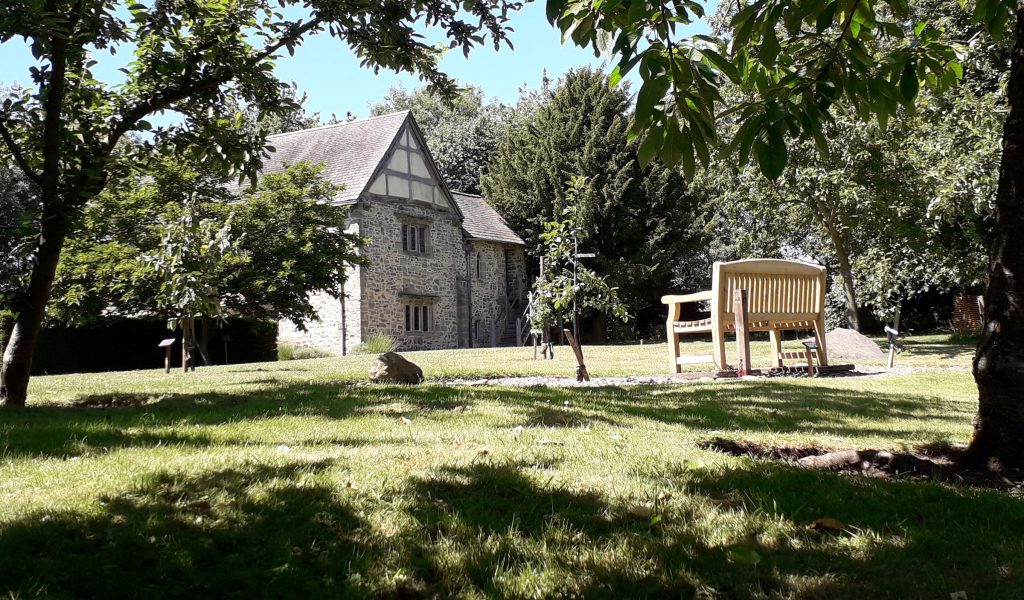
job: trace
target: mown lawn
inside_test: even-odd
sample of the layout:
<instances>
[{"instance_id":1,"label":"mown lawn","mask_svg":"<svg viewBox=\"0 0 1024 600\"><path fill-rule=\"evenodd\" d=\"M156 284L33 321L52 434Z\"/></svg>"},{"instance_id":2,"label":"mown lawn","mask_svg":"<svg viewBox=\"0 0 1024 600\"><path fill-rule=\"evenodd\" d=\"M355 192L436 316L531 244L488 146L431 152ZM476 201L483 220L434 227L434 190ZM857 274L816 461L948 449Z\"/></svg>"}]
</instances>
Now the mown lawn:
<instances>
[{"instance_id":1,"label":"mown lawn","mask_svg":"<svg viewBox=\"0 0 1024 600\"><path fill-rule=\"evenodd\" d=\"M919 482L897 482L800 470L784 463L728 456L696 447L695 442L715 437L847 448L877 447L897 449L968 440L976 396L968 368L971 349L935 336L911 341L899 364L945 368L895 376L741 381L576 389L427 385L410 388L361 385L372 356L210 368L186 376L155 371L35 378L28 409L0 411L0 590L16 597L277 597L938 598L963 590L974 598L1020 598L1024 585L1024 500L1006 493ZM571 374L573 363L564 348L556 361L532 361L528 348L409 353L433 379L525 374ZM596 376L663 373L664 345L587 348L589 370ZM847 525L840 534L811 530L809 524L822 517L837 518Z\"/></svg>"}]
</instances>

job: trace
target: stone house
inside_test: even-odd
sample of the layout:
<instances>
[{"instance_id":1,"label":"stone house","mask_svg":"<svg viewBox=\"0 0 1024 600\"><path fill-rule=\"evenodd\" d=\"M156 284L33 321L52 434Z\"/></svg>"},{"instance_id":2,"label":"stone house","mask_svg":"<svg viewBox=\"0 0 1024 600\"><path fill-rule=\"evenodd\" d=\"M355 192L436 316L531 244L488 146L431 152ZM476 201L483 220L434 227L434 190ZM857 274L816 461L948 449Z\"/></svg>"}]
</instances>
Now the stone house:
<instances>
[{"instance_id":1,"label":"stone house","mask_svg":"<svg viewBox=\"0 0 1024 600\"><path fill-rule=\"evenodd\" d=\"M522 317L526 293L524 243L481 197L450 191L441 178L413 115L407 111L273 136L267 142L273 149L263 168L272 171L300 161L324 164L323 177L342 188L334 202L347 212L347 227L370 240L363 252L370 265L350 270L341 301L321 292L312 296L321 320L309 323L304 333L288 321L279 322L279 341L302 347L311 347L345 355L374 332L392 336L401 350L441 349L515 344L515 320Z\"/></svg>"}]
</instances>

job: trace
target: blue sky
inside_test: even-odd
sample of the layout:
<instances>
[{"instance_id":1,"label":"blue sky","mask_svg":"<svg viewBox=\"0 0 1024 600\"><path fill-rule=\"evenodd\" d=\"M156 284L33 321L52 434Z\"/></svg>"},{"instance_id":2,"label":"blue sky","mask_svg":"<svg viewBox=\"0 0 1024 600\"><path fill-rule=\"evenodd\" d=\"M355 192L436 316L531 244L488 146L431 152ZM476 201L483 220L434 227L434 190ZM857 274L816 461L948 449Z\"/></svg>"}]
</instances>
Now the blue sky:
<instances>
[{"instance_id":1,"label":"blue sky","mask_svg":"<svg viewBox=\"0 0 1024 600\"><path fill-rule=\"evenodd\" d=\"M507 103L515 103L520 86L538 87L545 68L550 77L556 78L572 67L601 64L601 60L588 51L569 44L561 45L559 32L549 25L545 17L543 0L526 5L523 10L511 15L511 25L516 31L510 35L516 49L510 51L504 44L500 51L494 51L491 46L479 47L466 58L457 50L442 59L442 68L462 83L480 86L488 97L495 97ZM282 80L295 82L300 92L307 95L306 107L309 112L319 112L326 119L333 113L343 118L348 110L361 117L368 114L368 104L381 99L390 87L400 84L411 90L422 85L416 77L383 71L378 75L360 66L357 58L342 42L325 34L307 39L292 58L286 55L279 60L276 71ZM28 84L27 70L36 63L26 47L16 39L0 46L0 83L7 85L16 82ZM120 77L118 70L130 59L130 52L123 52L114 57L103 55L95 75L102 80L115 83ZM428 39L438 38L428 34Z\"/></svg>"}]
</instances>

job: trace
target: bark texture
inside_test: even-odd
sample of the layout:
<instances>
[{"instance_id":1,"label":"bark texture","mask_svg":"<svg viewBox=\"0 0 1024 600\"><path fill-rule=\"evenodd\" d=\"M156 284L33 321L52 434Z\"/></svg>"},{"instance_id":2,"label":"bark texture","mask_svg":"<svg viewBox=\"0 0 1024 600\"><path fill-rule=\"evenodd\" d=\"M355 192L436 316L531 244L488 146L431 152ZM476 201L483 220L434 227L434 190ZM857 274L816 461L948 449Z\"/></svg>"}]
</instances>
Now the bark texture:
<instances>
[{"instance_id":1,"label":"bark texture","mask_svg":"<svg viewBox=\"0 0 1024 600\"><path fill-rule=\"evenodd\" d=\"M974 361L974 374L979 390L979 409L974 421L974 435L968 454L976 460L1013 467L1024 467L1024 211L1021 206L1024 201L1024 6L1017 9L1016 40L1012 57L1008 96L1009 110L1004 126L1003 147L995 210L995 221L990 247L990 261L985 299L985 328Z\"/></svg>"},{"instance_id":2,"label":"bark texture","mask_svg":"<svg viewBox=\"0 0 1024 600\"><path fill-rule=\"evenodd\" d=\"M46 308L66 234L66 220L60 215L51 215L43 221L40 241L28 288L24 307L19 311L4 354L2 371L0 369L0 405L24 406L27 398L27 392L33 359Z\"/></svg>"}]
</instances>

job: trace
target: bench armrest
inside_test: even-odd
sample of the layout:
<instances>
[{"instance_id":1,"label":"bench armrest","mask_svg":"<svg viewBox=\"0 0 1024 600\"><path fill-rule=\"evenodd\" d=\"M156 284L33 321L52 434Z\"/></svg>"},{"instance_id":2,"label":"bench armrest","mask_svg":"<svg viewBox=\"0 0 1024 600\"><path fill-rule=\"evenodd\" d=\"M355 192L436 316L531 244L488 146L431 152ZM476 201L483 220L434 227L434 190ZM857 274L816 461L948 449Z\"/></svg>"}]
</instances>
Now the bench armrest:
<instances>
[{"instance_id":1,"label":"bench armrest","mask_svg":"<svg viewBox=\"0 0 1024 600\"><path fill-rule=\"evenodd\" d=\"M693 302L708 301L712 299L712 291L703 291L697 293L682 295L666 295L661 298L661 302L664 304L687 303Z\"/></svg>"}]
</instances>

